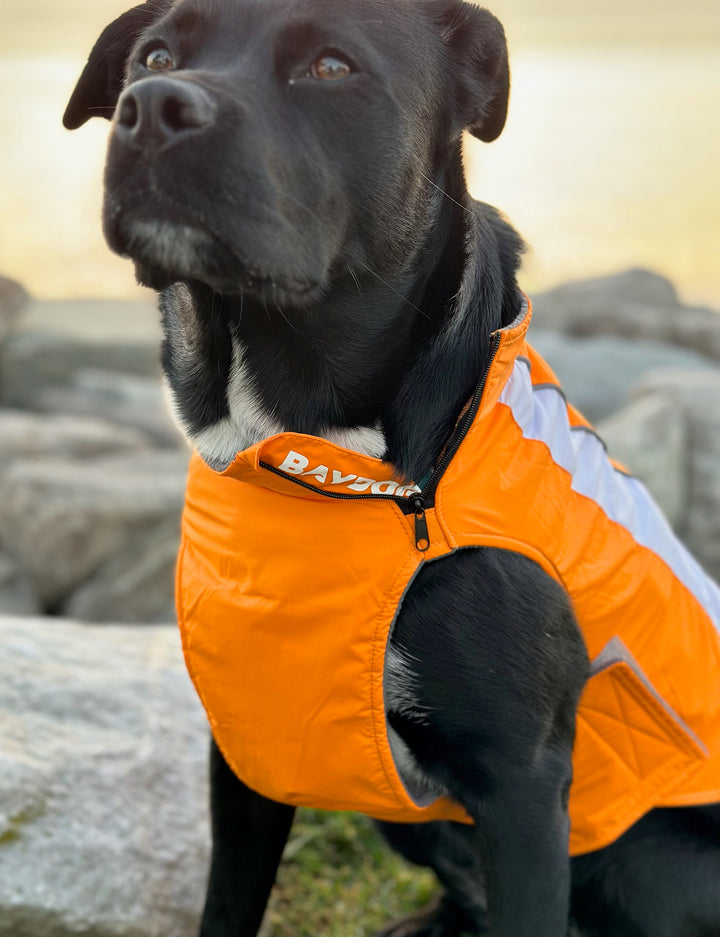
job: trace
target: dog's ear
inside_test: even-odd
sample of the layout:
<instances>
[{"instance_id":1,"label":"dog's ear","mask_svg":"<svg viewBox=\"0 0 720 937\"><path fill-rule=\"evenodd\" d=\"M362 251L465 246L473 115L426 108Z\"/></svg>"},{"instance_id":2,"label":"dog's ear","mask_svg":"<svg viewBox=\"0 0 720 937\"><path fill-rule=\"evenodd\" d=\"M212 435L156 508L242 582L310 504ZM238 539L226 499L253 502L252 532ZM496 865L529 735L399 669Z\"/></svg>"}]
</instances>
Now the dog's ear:
<instances>
[{"instance_id":1,"label":"dog's ear","mask_svg":"<svg viewBox=\"0 0 720 937\"><path fill-rule=\"evenodd\" d=\"M506 37L501 23L489 11L460 0L430 0L436 25L443 41L449 50L455 69L460 116L465 128L484 142L494 141L502 131L506 120L510 87L510 75Z\"/></svg>"},{"instance_id":2,"label":"dog's ear","mask_svg":"<svg viewBox=\"0 0 720 937\"><path fill-rule=\"evenodd\" d=\"M170 6L170 0L148 0L123 14L104 29L91 51L86 65L71 96L63 117L63 125L70 130L77 129L93 116L111 119L122 88L126 61L134 43L141 32L162 14Z\"/></svg>"}]
</instances>

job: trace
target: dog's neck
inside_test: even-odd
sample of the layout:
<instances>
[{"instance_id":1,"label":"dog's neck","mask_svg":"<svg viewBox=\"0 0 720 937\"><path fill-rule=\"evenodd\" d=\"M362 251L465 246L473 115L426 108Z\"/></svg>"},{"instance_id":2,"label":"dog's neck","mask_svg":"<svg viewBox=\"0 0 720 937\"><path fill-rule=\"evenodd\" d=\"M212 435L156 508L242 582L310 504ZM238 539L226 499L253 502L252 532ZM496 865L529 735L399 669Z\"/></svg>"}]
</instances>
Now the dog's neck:
<instances>
[{"instance_id":1,"label":"dog's neck","mask_svg":"<svg viewBox=\"0 0 720 937\"><path fill-rule=\"evenodd\" d=\"M272 434L284 431L310 433L394 463L401 473L416 480L426 474L446 440L457 414L478 380L488 353L490 332L516 316L520 300L514 280L521 242L491 208L473 202L466 196L461 166L455 160L449 171L438 175L433 191L432 225L402 273L393 279L365 270L344 270L318 304L301 310L260 303L249 296L220 296L198 282L174 286L161 303L165 330L163 364L178 420L191 441L213 468L224 468L239 451Z\"/></svg>"}]
</instances>

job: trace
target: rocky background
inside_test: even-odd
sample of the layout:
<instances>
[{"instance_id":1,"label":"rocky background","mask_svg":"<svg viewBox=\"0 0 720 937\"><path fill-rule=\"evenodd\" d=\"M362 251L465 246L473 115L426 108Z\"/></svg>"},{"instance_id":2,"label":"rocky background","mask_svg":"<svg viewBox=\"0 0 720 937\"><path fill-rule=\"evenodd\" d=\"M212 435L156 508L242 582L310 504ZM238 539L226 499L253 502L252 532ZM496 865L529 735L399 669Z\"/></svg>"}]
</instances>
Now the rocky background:
<instances>
[{"instance_id":1,"label":"rocky background","mask_svg":"<svg viewBox=\"0 0 720 937\"><path fill-rule=\"evenodd\" d=\"M0 277L0 937L189 937L194 934L202 900L208 848L204 720L182 665L173 612L173 570L188 453L169 417L158 369L159 326L152 303L34 302L19 285ZM534 298L533 343L556 370L570 398L597 426L613 454L644 479L681 537L711 573L720 578L720 314L682 305L668 280L647 271L633 270L615 276L567 284Z\"/></svg>"}]
</instances>

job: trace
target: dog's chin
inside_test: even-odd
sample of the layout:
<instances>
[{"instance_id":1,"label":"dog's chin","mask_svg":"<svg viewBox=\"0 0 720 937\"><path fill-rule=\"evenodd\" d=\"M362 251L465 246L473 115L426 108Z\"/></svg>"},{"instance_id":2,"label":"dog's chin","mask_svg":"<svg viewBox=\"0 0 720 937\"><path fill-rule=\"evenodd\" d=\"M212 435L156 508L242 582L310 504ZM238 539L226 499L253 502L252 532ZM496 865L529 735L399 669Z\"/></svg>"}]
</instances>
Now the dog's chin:
<instances>
[{"instance_id":1,"label":"dog's chin","mask_svg":"<svg viewBox=\"0 0 720 937\"><path fill-rule=\"evenodd\" d=\"M270 305L286 309L303 309L311 306L323 296L324 290L319 284L299 284L295 286L285 286L271 279L258 280L247 275L236 277L223 276L200 269L184 270L171 270L143 260L134 259L135 275L139 284L161 292L177 282L198 282L206 285L215 292L228 296L250 296L266 306Z\"/></svg>"},{"instance_id":2,"label":"dog's chin","mask_svg":"<svg viewBox=\"0 0 720 937\"><path fill-rule=\"evenodd\" d=\"M228 295L251 295L263 303L286 307L306 308L323 295L323 284L311 279L301 279L263 271L240 260L236 254L211 234L190 225L152 220L134 220L118 226L106 225L106 238L112 250L133 260L137 280L142 285L161 292L177 281L196 281L207 284L214 291Z\"/></svg>"}]
</instances>

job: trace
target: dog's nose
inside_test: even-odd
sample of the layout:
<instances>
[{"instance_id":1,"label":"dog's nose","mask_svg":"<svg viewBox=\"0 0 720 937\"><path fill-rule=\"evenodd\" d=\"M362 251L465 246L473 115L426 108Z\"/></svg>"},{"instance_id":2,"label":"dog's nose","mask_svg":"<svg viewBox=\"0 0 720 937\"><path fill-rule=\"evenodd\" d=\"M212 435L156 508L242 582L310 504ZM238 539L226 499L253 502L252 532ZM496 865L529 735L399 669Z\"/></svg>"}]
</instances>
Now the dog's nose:
<instances>
[{"instance_id":1,"label":"dog's nose","mask_svg":"<svg viewBox=\"0 0 720 937\"><path fill-rule=\"evenodd\" d=\"M116 110L115 133L122 138L140 148L164 149L191 135L200 133L213 123L215 115L213 102L203 88L189 81L160 77L153 77L136 82L126 89L119 98Z\"/></svg>"}]
</instances>

